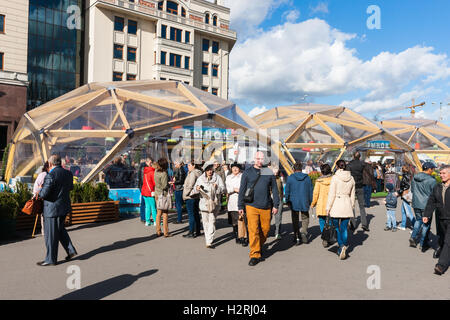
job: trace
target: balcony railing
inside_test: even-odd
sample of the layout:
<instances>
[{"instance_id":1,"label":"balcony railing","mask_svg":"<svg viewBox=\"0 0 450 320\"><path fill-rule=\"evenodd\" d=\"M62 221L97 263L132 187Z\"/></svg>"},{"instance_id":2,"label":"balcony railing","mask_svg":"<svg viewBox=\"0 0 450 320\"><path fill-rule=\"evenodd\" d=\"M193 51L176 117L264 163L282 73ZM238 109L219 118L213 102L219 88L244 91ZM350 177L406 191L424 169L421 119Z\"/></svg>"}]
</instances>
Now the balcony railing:
<instances>
[{"instance_id":1,"label":"balcony railing","mask_svg":"<svg viewBox=\"0 0 450 320\"><path fill-rule=\"evenodd\" d=\"M153 65L153 71L160 72L165 72L169 73L176 74L189 77L193 77L193 70L180 68L172 66L159 64L155 64L157 65Z\"/></svg>"},{"instance_id":2,"label":"balcony railing","mask_svg":"<svg viewBox=\"0 0 450 320\"><path fill-rule=\"evenodd\" d=\"M160 19L164 19L193 27L202 31L210 32L215 33L231 38L236 39L237 35L235 31L210 25L190 18L172 14L162 11L157 9L158 3L152 0L135 0L135 2L130 2L127 0L100 0L96 3L106 3L129 9L143 13ZM189 16L189 13L186 14Z\"/></svg>"}]
</instances>

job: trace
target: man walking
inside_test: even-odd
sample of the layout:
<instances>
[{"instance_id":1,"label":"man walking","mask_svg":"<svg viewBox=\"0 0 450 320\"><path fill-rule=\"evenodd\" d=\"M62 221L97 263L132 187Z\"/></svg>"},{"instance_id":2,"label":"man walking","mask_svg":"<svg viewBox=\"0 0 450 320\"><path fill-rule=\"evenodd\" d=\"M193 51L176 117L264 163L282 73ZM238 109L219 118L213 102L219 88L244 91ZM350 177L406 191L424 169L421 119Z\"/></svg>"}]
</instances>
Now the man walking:
<instances>
[{"instance_id":1,"label":"man walking","mask_svg":"<svg viewBox=\"0 0 450 320\"><path fill-rule=\"evenodd\" d=\"M363 179L364 163L360 161L361 154L359 152L355 152L353 156L354 159L347 165L347 170L350 171L355 181L355 191L359 207L359 210L361 218L362 229L365 231L370 231L368 225L365 208L364 192L363 188L364 184L363 183ZM356 224L354 227L356 228Z\"/></svg>"},{"instance_id":2,"label":"man walking","mask_svg":"<svg viewBox=\"0 0 450 320\"><path fill-rule=\"evenodd\" d=\"M40 198L44 199L44 209L43 214L44 218L45 240L47 252L45 260L36 264L42 266L57 265L58 245L60 241L67 254L66 261L72 259L77 253L66 230L64 225L67 214L71 213L71 209L70 192L73 188L73 176L71 172L61 167L61 156L54 154L49 159L49 173L46 175L43 186L39 194Z\"/></svg>"},{"instance_id":3,"label":"man walking","mask_svg":"<svg viewBox=\"0 0 450 320\"><path fill-rule=\"evenodd\" d=\"M373 190L375 189L376 185L374 174L371 162L369 158L366 158L363 171L363 186L364 196L365 208L370 208L371 196Z\"/></svg>"},{"instance_id":4,"label":"man walking","mask_svg":"<svg viewBox=\"0 0 450 320\"><path fill-rule=\"evenodd\" d=\"M250 258L249 265L254 266L261 261L261 250L267 238L270 229L271 213L278 214L279 198L276 180L271 169L263 167L264 159L264 153L260 151L255 153L254 165L246 170L242 175L238 201L239 216L242 217L245 209L247 217L249 242L250 248ZM272 191L273 203L271 196Z\"/></svg>"},{"instance_id":5,"label":"man walking","mask_svg":"<svg viewBox=\"0 0 450 320\"><path fill-rule=\"evenodd\" d=\"M183 163L180 161L175 161L174 164L175 166L173 180L172 184L173 183L175 190L175 203L177 211L177 221L174 223L178 224L182 223L182 217L183 195L183 186L186 178L186 174L183 168Z\"/></svg>"},{"instance_id":6,"label":"man walking","mask_svg":"<svg viewBox=\"0 0 450 320\"><path fill-rule=\"evenodd\" d=\"M411 247L416 247L417 245L416 239L421 228L422 228L419 241L421 251L425 252L429 246L426 241L431 224L431 217L429 218L427 223L423 223L423 213L427 204L428 199L432 193L433 189L436 185L436 180L431 175L435 167L434 163L428 162L423 163L423 172L416 174L412 180L411 187L411 191L413 196L412 201L412 206L414 210L416 219L413 231L409 240Z\"/></svg>"},{"instance_id":7,"label":"man walking","mask_svg":"<svg viewBox=\"0 0 450 320\"><path fill-rule=\"evenodd\" d=\"M434 187L433 191L428 200L423 217L423 223L428 224L431 219L434 210L436 210L435 216L436 214L437 227L439 231L439 243L440 247L438 248L436 256L438 256L439 260L434 269L435 274L442 275L449 266L450 258L450 165L446 165L441 168L440 175L442 179L442 184L438 184Z\"/></svg>"}]
</instances>

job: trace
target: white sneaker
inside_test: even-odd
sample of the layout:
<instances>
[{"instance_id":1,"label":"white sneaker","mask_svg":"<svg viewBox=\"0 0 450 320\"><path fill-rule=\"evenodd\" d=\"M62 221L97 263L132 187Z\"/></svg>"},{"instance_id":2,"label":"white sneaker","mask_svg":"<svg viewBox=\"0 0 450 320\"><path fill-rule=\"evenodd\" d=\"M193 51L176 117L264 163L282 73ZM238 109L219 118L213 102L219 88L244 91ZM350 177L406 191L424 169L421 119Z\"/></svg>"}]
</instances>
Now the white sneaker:
<instances>
[{"instance_id":1,"label":"white sneaker","mask_svg":"<svg viewBox=\"0 0 450 320\"><path fill-rule=\"evenodd\" d=\"M414 231L410 230L409 233L412 234L412 232Z\"/></svg>"},{"instance_id":2,"label":"white sneaker","mask_svg":"<svg viewBox=\"0 0 450 320\"><path fill-rule=\"evenodd\" d=\"M405 231L407 229L404 227L399 226L398 228L397 226L397 229Z\"/></svg>"},{"instance_id":3,"label":"white sneaker","mask_svg":"<svg viewBox=\"0 0 450 320\"><path fill-rule=\"evenodd\" d=\"M345 246L343 246L342 249L341 254L340 252L339 258L342 260L346 259L346 251L347 247Z\"/></svg>"}]
</instances>

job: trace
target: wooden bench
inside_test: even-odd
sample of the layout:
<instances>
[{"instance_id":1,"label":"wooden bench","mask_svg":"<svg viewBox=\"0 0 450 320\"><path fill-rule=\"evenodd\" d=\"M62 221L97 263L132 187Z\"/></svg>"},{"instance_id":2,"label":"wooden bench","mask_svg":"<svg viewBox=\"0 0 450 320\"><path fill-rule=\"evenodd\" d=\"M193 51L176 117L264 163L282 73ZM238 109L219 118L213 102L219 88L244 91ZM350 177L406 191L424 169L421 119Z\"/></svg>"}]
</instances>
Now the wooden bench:
<instances>
[{"instance_id":1,"label":"wooden bench","mask_svg":"<svg viewBox=\"0 0 450 320\"><path fill-rule=\"evenodd\" d=\"M98 202L88 203L72 204L72 213L66 216L66 226L77 224L91 223L98 222L115 221L119 220L119 201L108 201L106 202ZM32 230L35 222L36 216L30 216L21 212L16 219L16 230ZM36 228L40 228L40 219L38 219Z\"/></svg>"}]
</instances>

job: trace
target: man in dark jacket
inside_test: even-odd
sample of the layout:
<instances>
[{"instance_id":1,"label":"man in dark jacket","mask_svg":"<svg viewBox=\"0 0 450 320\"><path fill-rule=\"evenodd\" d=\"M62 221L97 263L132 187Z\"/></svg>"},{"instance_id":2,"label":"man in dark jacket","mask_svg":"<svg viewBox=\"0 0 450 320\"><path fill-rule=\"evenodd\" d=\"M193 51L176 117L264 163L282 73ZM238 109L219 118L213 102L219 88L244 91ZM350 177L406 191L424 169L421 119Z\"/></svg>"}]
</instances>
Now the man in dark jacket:
<instances>
[{"instance_id":1,"label":"man in dark jacket","mask_svg":"<svg viewBox=\"0 0 450 320\"><path fill-rule=\"evenodd\" d=\"M416 238L418 237L421 227L422 229L419 240L420 248L424 252L428 249L429 245L426 242L431 224L431 217L428 223L423 224L423 214L429 198L432 193L433 189L436 185L436 179L431 175L435 167L434 163L428 162L423 163L423 172L416 174L412 180L411 187L411 191L413 196L412 201L412 206L414 210L416 219L413 231L409 240L411 248L417 246Z\"/></svg>"},{"instance_id":2,"label":"man in dark jacket","mask_svg":"<svg viewBox=\"0 0 450 320\"><path fill-rule=\"evenodd\" d=\"M347 165L347 170L350 171L355 181L355 192L358 202L359 206L359 210L361 218L362 229L365 231L370 231L368 225L365 208L364 192L363 187L363 179L364 163L360 161L361 154L359 152L355 152L353 157L355 158Z\"/></svg>"},{"instance_id":3,"label":"man in dark jacket","mask_svg":"<svg viewBox=\"0 0 450 320\"><path fill-rule=\"evenodd\" d=\"M302 241L305 245L308 241L307 233L309 222L309 210L313 196L313 191L312 182L309 176L302 172L302 164L298 162L294 164L294 173L289 176L286 183L285 192L285 198L291 210L292 221L294 234L294 242L299 246ZM302 228L301 233L299 229L299 214L301 211Z\"/></svg>"},{"instance_id":4,"label":"man in dark jacket","mask_svg":"<svg viewBox=\"0 0 450 320\"><path fill-rule=\"evenodd\" d=\"M46 175L43 186L39 194L40 198L44 199L44 209L43 214L44 218L45 240L47 251L46 260L36 263L40 266L57 265L58 245L61 241L61 243L68 255L66 258L67 261L73 258L77 253L66 230L64 225L67 214L71 213L71 207L70 192L73 188L73 176L71 172L61 167L61 157L58 155L52 155L49 159L49 173Z\"/></svg>"},{"instance_id":5,"label":"man in dark jacket","mask_svg":"<svg viewBox=\"0 0 450 320\"><path fill-rule=\"evenodd\" d=\"M255 162L253 166L244 171L242 176L238 199L239 216L242 217L245 209L247 217L250 252L250 258L249 265L253 266L261 261L261 251L270 230L271 213L278 214L279 198L276 180L272 170L263 166L265 156L263 152L259 151L255 153ZM253 188L253 201L247 202L244 200L247 188ZM272 202L271 193L272 192L273 200Z\"/></svg>"},{"instance_id":6,"label":"man in dark jacket","mask_svg":"<svg viewBox=\"0 0 450 320\"><path fill-rule=\"evenodd\" d=\"M433 211L435 211L436 220L439 238L439 247L437 251L440 251L435 255L439 257L438 264L436 264L434 272L439 275L442 275L448 267L450 262L450 165L446 165L441 168L440 174L443 183L435 186L432 193L429 198L423 215L423 223L427 224L432 217Z\"/></svg>"},{"instance_id":7,"label":"man in dark jacket","mask_svg":"<svg viewBox=\"0 0 450 320\"><path fill-rule=\"evenodd\" d=\"M177 221L174 223L178 224L182 223L182 217L183 195L183 186L186 178L186 174L183 168L183 163L176 160L174 164L175 166L174 170L173 183L175 191L175 203L177 211Z\"/></svg>"}]
</instances>

